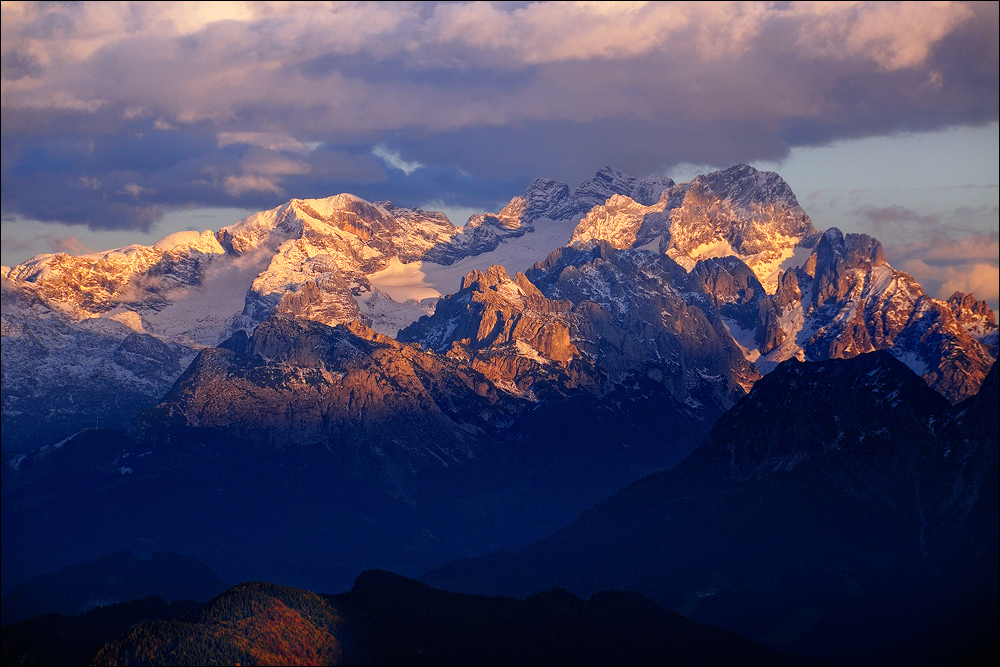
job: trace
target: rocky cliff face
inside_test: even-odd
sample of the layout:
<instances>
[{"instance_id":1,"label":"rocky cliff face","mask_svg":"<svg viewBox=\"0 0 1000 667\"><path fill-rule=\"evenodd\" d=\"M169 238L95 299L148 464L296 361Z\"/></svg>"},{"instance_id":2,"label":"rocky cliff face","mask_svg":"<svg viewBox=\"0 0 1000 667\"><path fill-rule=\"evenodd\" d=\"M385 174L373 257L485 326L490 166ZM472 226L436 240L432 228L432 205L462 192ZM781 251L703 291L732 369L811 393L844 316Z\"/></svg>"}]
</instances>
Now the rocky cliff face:
<instances>
[{"instance_id":1,"label":"rocky cliff face","mask_svg":"<svg viewBox=\"0 0 1000 667\"><path fill-rule=\"evenodd\" d=\"M661 193L675 184L671 179L658 175L637 179L617 169L606 167L598 172L592 180L583 183L563 202L548 211L547 217L554 219L565 219L578 218L587 214L594 207L602 205L614 195L625 195L644 205L651 205L660 199Z\"/></svg>"},{"instance_id":2,"label":"rocky cliff face","mask_svg":"<svg viewBox=\"0 0 1000 667\"><path fill-rule=\"evenodd\" d=\"M113 311L124 303L137 304L139 310L155 311L163 308L172 297L171 292L198 284L208 267L225 252L212 233L180 232L152 246L135 245L82 257L76 257L63 253L39 256L13 268L7 276L9 280L31 290L40 298L49 303L62 304L65 313L76 320Z\"/></svg>"},{"instance_id":3,"label":"rocky cliff face","mask_svg":"<svg viewBox=\"0 0 1000 667\"><path fill-rule=\"evenodd\" d=\"M534 398L536 390L542 393L595 385L599 382L591 363L583 359L570 338L573 304L566 300L550 300L520 272L512 280L501 266L492 266L487 272L473 271L465 277L458 292L440 300L433 316L424 317L400 332L399 341L414 342L470 364L499 385Z\"/></svg>"},{"instance_id":4,"label":"rocky cliff face","mask_svg":"<svg viewBox=\"0 0 1000 667\"><path fill-rule=\"evenodd\" d=\"M814 360L851 357L875 350L889 350L946 397L957 402L975 393L995 359L988 349L956 319L951 305L929 298L910 276L889 266L878 241L866 235L844 234L834 228L825 233L802 269L782 274L776 295L761 297L755 337L759 354L757 365L766 371L769 365L794 356ZM978 319L970 316L967 321L982 322L985 315Z\"/></svg>"},{"instance_id":5,"label":"rocky cliff face","mask_svg":"<svg viewBox=\"0 0 1000 667\"><path fill-rule=\"evenodd\" d=\"M575 230L570 240L571 244L582 244L597 240L606 241L616 248L631 248L636 246L640 231L646 232L642 238L646 243L650 242L648 230L658 222L662 222L664 205L659 201L649 205L642 204L625 195L616 194L607 199L604 203L593 208L585 215ZM657 230L662 234L665 230L662 224Z\"/></svg>"},{"instance_id":6,"label":"rocky cliff face","mask_svg":"<svg viewBox=\"0 0 1000 667\"><path fill-rule=\"evenodd\" d=\"M372 292L367 276L386 268L393 257L404 263L415 261L446 244L460 231L441 213L395 207L387 202L373 204L349 195L344 194L322 200L294 200L285 206L250 218L219 232L226 244L244 254L265 244L276 234L279 242L266 268L255 277L247 293L244 308L228 328L228 335L240 329L249 333L275 310L331 325L367 319L359 305L359 297ZM477 249L465 248L466 256Z\"/></svg>"},{"instance_id":7,"label":"rocky cliff face","mask_svg":"<svg viewBox=\"0 0 1000 667\"><path fill-rule=\"evenodd\" d=\"M400 332L400 338L471 359L475 366L492 377L510 382L523 391L536 391L538 383L584 388L600 396L616 383L630 383L637 375L662 385L673 397L704 417L731 406L758 377L727 331L716 309L698 299L686 301L683 290L688 275L667 257L644 251L618 250L603 242L586 250L568 248L554 252L525 275L518 273L512 281L500 267L467 275L461 291L440 301L436 312Z\"/></svg>"},{"instance_id":8,"label":"rocky cliff face","mask_svg":"<svg viewBox=\"0 0 1000 667\"><path fill-rule=\"evenodd\" d=\"M657 175L637 179L619 170L607 167L598 172L594 178L581 184L571 192L568 185L549 179L536 179L526 190L523 195L515 197L497 214L488 213L472 216L466 225L447 243L434 248L424 256L426 260L448 265L466 256L492 251L506 238L516 238L535 230L534 223L540 220L578 220L596 207L602 207L610 198L621 197L639 206L654 206L663 193L674 186L674 182L665 176Z\"/></svg>"},{"instance_id":9,"label":"rocky cliff face","mask_svg":"<svg viewBox=\"0 0 1000 667\"><path fill-rule=\"evenodd\" d=\"M664 190L657 202L641 203L619 193L589 211L575 229L570 243L584 246L600 239L617 248L657 248L693 274L697 291L711 300L747 358L766 374L779 362L792 357L815 360L850 357L878 349L888 349L950 400L959 401L975 392L996 356L997 328L987 304L958 293L945 303L929 298L911 277L890 267L877 240L864 235L844 235L836 228L819 235L788 186L778 175L739 165Z\"/></svg>"},{"instance_id":10,"label":"rocky cliff face","mask_svg":"<svg viewBox=\"0 0 1000 667\"><path fill-rule=\"evenodd\" d=\"M985 301L976 299L973 295L955 291L946 301L951 310L956 322L974 338L980 341L995 359L998 352L998 328L995 314Z\"/></svg>"},{"instance_id":11,"label":"rocky cliff face","mask_svg":"<svg viewBox=\"0 0 1000 667\"><path fill-rule=\"evenodd\" d=\"M728 406L746 391L758 376L754 368L745 360L714 309L704 300L689 295L687 273L666 256L640 250L618 250L599 242L587 250L568 248L553 253L527 274L549 297L567 299L573 303L576 316L571 336L578 348L593 358L615 378L638 372L662 383L681 400L698 403L707 398L712 405Z\"/></svg>"}]
</instances>

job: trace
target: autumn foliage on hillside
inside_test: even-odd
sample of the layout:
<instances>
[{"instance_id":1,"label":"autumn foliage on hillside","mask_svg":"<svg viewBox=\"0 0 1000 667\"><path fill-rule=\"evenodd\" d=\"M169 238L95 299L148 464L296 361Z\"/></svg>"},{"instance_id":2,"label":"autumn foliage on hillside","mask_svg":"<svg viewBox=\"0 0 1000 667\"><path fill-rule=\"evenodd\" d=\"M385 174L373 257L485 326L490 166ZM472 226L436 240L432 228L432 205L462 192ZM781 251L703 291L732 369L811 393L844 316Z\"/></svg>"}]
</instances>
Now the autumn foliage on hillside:
<instances>
[{"instance_id":1,"label":"autumn foliage on hillside","mask_svg":"<svg viewBox=\"0 0 1000 667\"><path fill-rule=\"evenodd\" d=\"M191 617L171 622L156 622L136 627L125 639L105 647L95 658L95 663L101 665L146 664L183 664L328 665L337 663L342 649L334 634L341 621L339 614L320 596L306 591L251 581L228 590Z\"/></svg>"}]
</instances>

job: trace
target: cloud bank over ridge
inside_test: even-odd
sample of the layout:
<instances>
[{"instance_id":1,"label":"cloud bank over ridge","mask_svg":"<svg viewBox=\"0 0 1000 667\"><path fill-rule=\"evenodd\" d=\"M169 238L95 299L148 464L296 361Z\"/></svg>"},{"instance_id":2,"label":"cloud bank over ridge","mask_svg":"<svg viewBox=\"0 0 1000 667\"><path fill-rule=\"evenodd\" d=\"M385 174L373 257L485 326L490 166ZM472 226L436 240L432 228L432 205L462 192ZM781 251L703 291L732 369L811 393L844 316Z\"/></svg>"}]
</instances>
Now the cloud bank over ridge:
<instances>
[{"instance_id":1,"label":"cloud bank over ridge","mask_svg":"<svg viewBox=\"0 0 1000 667\"><path fill-rule=\"evenodd\" d=\"M166 210L189 205L262 207L291 196L320 196L343 190L412 204L436 198L467 206L503 200L538 175L579 182L607 163L640 175L682 163L726 164L784 157L792 146L821 144L840 138L989 122L997 119L997 5L990 3L793 3L781 6L762 3L210 3L61 4L3 3L3 214L84 224L94 228L148 228Z\"/></svg>"}]
</instances>

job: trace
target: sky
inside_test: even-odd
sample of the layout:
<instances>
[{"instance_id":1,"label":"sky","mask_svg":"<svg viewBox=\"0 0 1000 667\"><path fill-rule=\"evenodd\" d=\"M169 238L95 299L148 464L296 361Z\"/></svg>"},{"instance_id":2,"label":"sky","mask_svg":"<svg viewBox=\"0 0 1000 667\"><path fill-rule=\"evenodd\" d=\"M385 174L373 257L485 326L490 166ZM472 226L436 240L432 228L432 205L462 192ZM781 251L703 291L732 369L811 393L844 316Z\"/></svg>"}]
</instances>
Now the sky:
<instances>
[{"instance_id":1,"label":"sky","mask_svg":"<svg viewBox=\"0 0 1000 667\"><path fill-rule=\"evenodd\" d=\"M2 263L9 266L41 252L82 253L155 240L181 229L214 229L288 200L350 192L370 200L445 211L459 225L473 212L495 211L539 176L576 185L608 165L638 176L663 172L677 181L742 162L783 175L818 228L869 233L882 241L891 264L913 274L933 297L968 290L997 307L1000 203L998 4L949 2L601 3L401 3L245 2L37 3L1 3Z\"/></svg>"}]
</instances>

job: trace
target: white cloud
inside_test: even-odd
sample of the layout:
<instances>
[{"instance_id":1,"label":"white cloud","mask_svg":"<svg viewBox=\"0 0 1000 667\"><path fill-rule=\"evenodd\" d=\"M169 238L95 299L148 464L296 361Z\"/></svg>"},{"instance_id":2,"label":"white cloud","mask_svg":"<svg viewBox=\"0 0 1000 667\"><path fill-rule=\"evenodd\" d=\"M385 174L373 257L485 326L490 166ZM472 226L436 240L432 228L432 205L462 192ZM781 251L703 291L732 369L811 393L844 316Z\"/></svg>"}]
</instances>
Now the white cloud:
<instances>
[{"instance_id":1,"label":"white cloud","mask_svg":"<svg viewBox=\"0 0 1000 667\"><path fill-rule=\"evenodd\" d=\"M253 192L265 192L279 194L283 192L282 188L277 184L276 180L253 174L244 174L242 175L230 175L225 177L223 181L223 187L225 191L234 197Z\"/></svg>"},{"instance_id":2,"label":"white cloud","mask_svg":"<svg viewBox=\"0 0 1000 667\"><path fill-rule=\"evenodd\" d=\"M309 146L289 135L281 132L232 132L224 131L218 133L218 147L223 147L234 144L245 144L262 147L274 151L284 151L301 153L316 149L317 143Z\"/></svg>"},{"instance_id":3,"label":"white cloud","mask_svg":"<svg viewBox=\"0 0 1000 667\"><path fill-rule=\"evenodd\" d=\"M424 27L427 38L438 43L459 43L470 49L467 57L477 60L500 59L510 64L536 64L568 60L609 59L637 56L656 51L687 53L687 57L716 59L742 52L758 34L767 19L768 7L762 3L728 2L707 3L593 2L535 2L510 11L491 3L449 3L438 6Z\"/></svg>"},{"instance_id":4,"label":"white cloud","mask_svg":"<svg viewBox=\"0 0 1000 667\"><path fill-rule=\"evenodd\" d=\"M942 266L929 264L919 259L913 259L904 263L901 268L912 276L933 296L944 300L957 291L974 295L977 299L988 301L993 309L997 309L1000 298L1000 268L996 264L980 263L964 263Z\"/></svg>"},{"instance_id":5,"label":"white cloud","mask_svg":"<svg viewBox=\"0 0 1000 667\"><path fill-rule=\"evenodd\" d=\"M1000 266L978 263L959 270L949 268L942 286L941 294L950 294L956 291L974 294L977 298L987 300L995 309L1000 295Z\"/></svg>"},{"instance_id":6,"label":"white cloud","mask_svg":"<svg viewBox=\"0 0 1000 667\"><path fill-rule=\"evenodd\" d=\"M156 193L155 189L144 187L134 183L127 183L123 188L123 192L132 196L137 199L144 195L155 195Z\"/></svg>"},{"instance_id":7,"label":"white cloud","mask_svg":"<svg viewBox=\"0 0 1000 667\"><path fill-rule=\"evenodd\" d=\"M474 67L503 70L563 62L659 57L667 70L679 64L696 69L708 62L728 67L734 57L768 49L791 48L787 56L838 60L860 55L889 70L922 65L931 48L971 13L963 4L948 3L798 3L781 10L764 3L537 2L511 8L491 3L442 3L425 10L408 3L257 3L230 2L160 3L3 3L2 11L4 51L36 57L45 74L3 82L4 104L19 107L53 105L88 108L114 101L134 110L169 112L168 121L192 122L204 118L228 118L241 104L276 103L304 109L326 106L362 126L365 118L398 128L414 122L433 124L433 116L461 113L461 108L432 108L418 103L409 90L363 85L348 73L326 72L320 86L298 76L295 68L329 56L362 54L373 62L395 57L415 66L461 71ZM796 35L793 45L782 47L765 34L769 30ZM490 103L465 116L470 123L489 121ZM927 72L927 80L937 81L942 73Z\"/></svg>"},{"instance_id":8,"label":"white cloud","mask_svg":"<svg viewBox=\"0 0 1000 667\"><path fill-rule=\"evenodd\" d=\"M903 2L881 3L857 2L796 2L790 12L801 22L797 33L797 45L806 53L828 58L867 57L883 68L892 70L921 65L927 57L932 47L953 29L955 25L971 16L971 11L964 4L955 2Z\"/></svg>"},{"instance_id":9,"label":"white cloud","mask_svg":"<svg viewBox=\"0 0 1000 667\"><path fill-rule=\"evenodd\" d=\"M241 162L242 171L249 173L283 176L308 174L311 170L309 163L300 158L268 150L258 149L250 149L244 156Z\"/></svg>"},{"instance_id":10,"label":"white cloud","mask_svg":"<svg viewBox=\"0 0 1000 667\"><path fill-rule=\"evenodd\" d=\"M402 171L408 176L418 169L425 166L417 161L407 161L402 158L399 152L388 149L385 145L379 144L373 148L372 153L384 161L386 165Z\"/></svg>"}]
</instances>

